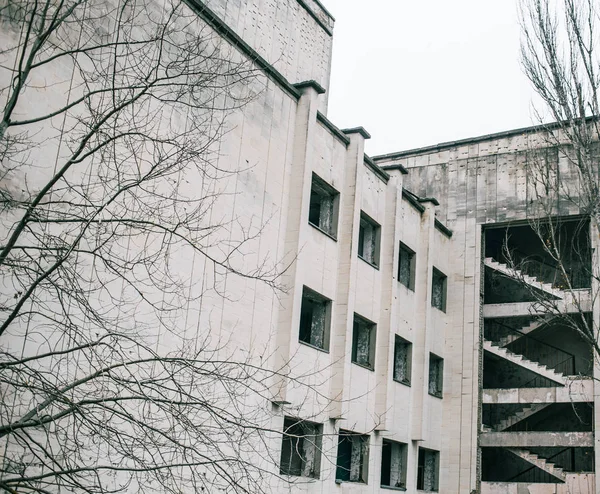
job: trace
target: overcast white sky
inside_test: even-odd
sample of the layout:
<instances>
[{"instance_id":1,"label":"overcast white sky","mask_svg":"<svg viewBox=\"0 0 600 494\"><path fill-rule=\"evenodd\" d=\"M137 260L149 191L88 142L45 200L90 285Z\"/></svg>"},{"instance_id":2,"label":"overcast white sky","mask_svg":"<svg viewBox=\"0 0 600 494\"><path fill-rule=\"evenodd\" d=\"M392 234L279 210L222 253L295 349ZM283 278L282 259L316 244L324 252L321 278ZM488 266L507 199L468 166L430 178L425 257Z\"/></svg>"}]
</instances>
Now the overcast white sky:
<instances>
[{"instance_id":1,"label":"overcast white sky","mask_svg":"<svg viewBox=\"0 0 600 494\"><path fill-rule=\"evenodd\" d=\"M373 138L366 143L370 156L537 124L532 112L533 92L519 65L519 30L516 0L361 0L320 0L335 18L333 63L328 116L340 129L363 125Z\"/></svg>"}]
</instances>

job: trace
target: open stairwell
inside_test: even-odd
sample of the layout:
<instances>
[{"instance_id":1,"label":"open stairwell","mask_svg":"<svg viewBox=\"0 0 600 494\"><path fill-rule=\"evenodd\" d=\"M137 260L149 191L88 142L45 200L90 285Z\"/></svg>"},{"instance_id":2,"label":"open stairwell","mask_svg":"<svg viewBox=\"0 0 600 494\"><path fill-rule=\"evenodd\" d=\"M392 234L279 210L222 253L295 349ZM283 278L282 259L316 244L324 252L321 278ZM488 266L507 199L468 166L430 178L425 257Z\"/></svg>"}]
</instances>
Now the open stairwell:
<instances>
[{"instance_id":1,"label":"open stairwell","mask_svg":"<svg viewBox=\"0 0 600 494\"><path fill-rule=\"evenodd\" d=\"M490 340L483 340L483 349L488 352L517 365L538 375L546 378L564 386L566 384L566 380L563 374L554 371L546 366L530 360L526 359L521 355L516 354L502 347L495 345Z\"/></svg>"},{"instance_id":2,"label":"open stairwell","mask_svg":"<svg viewBox=\"0 0 600 494\"><path fill-rule=\"evenodd\" d=\"M555 288L549 283L544 283L539 281L534 277L529 276L519 270L512 268L505 264L497 262L492 258L485 258L484 264L491 269L521 283L523 283L531 288L541 291L552 296L560 299L564 298L565 294L563 291Z\"/></svg>"},{"instance_id":3,"label":"open stairwell","mask_svg":"<svg viewBox=\"0 0 600 494\"><path fill-rule=\"evenodd\" d=\"M518 411L512 415L503 420L493 427L495 431L499 432L503 431L527 418L548 407L551 403L536 403L527 406Z\"/></svg>"},{"instance_id":4,"label":"open stairwell","mask_svg":"<svg viewBox=\"0 0 600 494\"><path fill-rule=\"evenodd\" d=\"M507 448L507 450L531 464L564 482L566 481L566 476L562 468L558 467L552 463L527 450L519 448Z\"/></svg>"},{"instance_id":5,"label":"open stairwell","mask_svg":"<svg viewBox=\"0 0 600 494\"><path fill-rule=\"evenodd\" d=\"M506 346L513 342L518 340L522 337L536 330L542 326L549 323L553 319L557 316L551 315L544 317L539 317L532 322L528 325L502 338L498 341L498 345L502 347Z\"/></svg>"}]
</instances>

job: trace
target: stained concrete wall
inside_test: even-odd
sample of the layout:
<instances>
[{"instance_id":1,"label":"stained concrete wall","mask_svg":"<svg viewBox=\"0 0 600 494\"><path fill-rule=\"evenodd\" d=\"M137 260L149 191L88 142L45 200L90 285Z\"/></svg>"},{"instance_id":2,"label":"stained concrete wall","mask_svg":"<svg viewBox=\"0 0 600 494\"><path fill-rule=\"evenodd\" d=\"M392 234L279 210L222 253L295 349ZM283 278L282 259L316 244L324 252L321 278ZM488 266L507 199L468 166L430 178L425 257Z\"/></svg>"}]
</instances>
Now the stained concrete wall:
<instances>
[{"instance_id":1,"label":"stained concrete wall","mask_svg":"<svg viewBox=\"0 0 600 494\"><path fill-rule=\"evenodd\" d=\"M406 167L409 172L403 182L405 187L421 197L434 197L441 203L436 209L436 216L454 232L449 249L452 262L449 277L456 281L448 299L450 326L455 329L445 338L446 352L451 370L451 380L455 390L444 402L444 419L455 424L453 428L445 427L445 445L442 451L441 464L449 490L466 494L477 487L477 466L479 390L481 370L480 332L482 328L480 320L481 266L482 253L481 239L483 227L493 223L523 221L540 213L536 205L537 195L527 171L527 160L543 154L548 141L542 132L514 131L495 136L489 136L375 157L375 162L384 168ZM557 160L564 179L571 190L576 190L578 178L565 156L552 150L547 155ZM556 211L560 215L574 215L580 212L574 202L560 201ZM511 306L506 306L506 316L518 315ZM529 314L528 308L523 305L523 315Z\"/></svg>"},{"instance_id":2,"label":"stained concrete wall","mask_svg":"<svg viewBox=\"0 0 600 494\"><path fill-rule=\"evenodd\" d=\"M247 43L280 72L289 81L293 83L309 80L315 80L326 89L329 88L334 19L318 0L206 0L205 4L220 18L226 23ZM326 93L319 103L320 110L326 114L328 97Z\"/></svg>"}]
</instances>

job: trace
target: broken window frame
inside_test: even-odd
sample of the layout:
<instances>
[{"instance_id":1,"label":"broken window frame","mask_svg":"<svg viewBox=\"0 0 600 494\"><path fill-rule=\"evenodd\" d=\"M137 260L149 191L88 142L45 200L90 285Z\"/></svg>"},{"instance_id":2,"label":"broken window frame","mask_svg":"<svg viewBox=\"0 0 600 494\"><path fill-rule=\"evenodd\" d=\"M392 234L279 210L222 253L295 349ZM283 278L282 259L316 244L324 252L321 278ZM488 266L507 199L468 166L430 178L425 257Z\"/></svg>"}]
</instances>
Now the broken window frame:
<instances>
[{"instance_id":1,"label":"broken window frame","mask_svg":"<svg viewBox=\"0 0 600 494\"><path fill-rule=\"evenodd\" d=\"M436 308L446 313L447 285L447 276L436 268L433 266L432 279L431 306Z\"/></svg>"},{"instance_id":2,"label":"broken window frame","mask_svg":"<svg viewBox=\"0 0 600 494\"><path fill-rule=\"evenodd\" d=\"M299 342L325 352L329 352L329 346L331 319L331 300L323 296L317 292L305 286L303 286L299 328Z\"/></svg>"},{"instance_id":3,"label":"broken window frame","mask_svg":"<svg viewBox=\"0 0 600 494\"><path fill-rule=\"evenodd\" d=\"M381 470L380 487L395 489L406 490L408 446L407 444L384 438L382 442L382 451Z\"/></svg>"},{"instance_id":4,"label":"broken window frame","mask_svg":"<svg viewBox=\"0 0 600 494\"><path fill-rule=\"evenodd\" d=\"M439 451L419 447L418 453L417 470L417 490L427 492L439 492Z\"/></svg>"},{"instance_id":5,"label":"broken window frame","mask_svg":"<svg viewBox=\"0 0 600 494\"><path fill-rule=\"evenodd\" d=\"M429 357L429 369L428 392L430 395L439 398L443 398L443 362L444 362L442 358L430 352Z\"/></svg>"},{"instance_id":6,"label":"broken window frame","mask_svg":"<svg viewBox=\"0 0 600 494\"><path fill-rule=\"evenodd\" d=\"M290 417L284 417L281 452L280 459L280 474L284 475L305 477L317 479L320 478L320 468L322 444L322 424L294 418Z\"/></svg>"},{"instance_id":7,"label":"broken window frame","mask_svg":"<svg viewBox=\"0 0 600 494\"><path fill-rule=\"evenodd\" d=\"M336 462L336 482L368 483L369 445L369 435L354 432L340 429L338 437L338 446Z\"/></svg>"},{"instance_id":8,"label":"broken window frame","mask_svg":"<svg viewBox=\"0 0 600 494\"><path fill-rule=\"evenodd\" d=\"M334 239L337 240L339 202L339 192L313 172L312 177L309 207L308 221L310 225Z\"/></svg>"},{"instance_id":9,"label":"broken window frame","mask_svg":"<svg viewBox=\"0 0 600 494\"><path fill-rule=\"evenodd\" d=\"M376 336L376 324L369 320L355 313L353 321L352 353L351 358L352 363L374 371ZM367 347L365 350L365 344Z\"/></svg>"},{"instance_id":10,"label":"broken window frame","mask_svg":"<svg viewBox=\"0 0 600 494\"><path fill-rule=\"evenodd\" d=\"M415 289L416 257L416 253L402 242L400 242L399 251L398 271L397 276L398 282L407 287L409 290L414 291Z\"/></svg>"},{"instance_id":11,"label":"broken window frame","mask_svg":"<svg viewBox=\"0 0 600 494\"><path fill-rule=\"evenodd\" d=\"M381 227L378 223L361 210L360 217L358 247L358 257L379 270L380 254L380 247Z\"/></svg>"},{"instance_id":12,"label":"broken window frame","mask_svg":"<svg viewBox=\"0 0 600 494\"><path fill-rule=\"evenodd\" d=\"M394 381L410 386L411 382L412 358L412 343L395 334L393 367L393 377Z\"/></svg>"}]
</instances>

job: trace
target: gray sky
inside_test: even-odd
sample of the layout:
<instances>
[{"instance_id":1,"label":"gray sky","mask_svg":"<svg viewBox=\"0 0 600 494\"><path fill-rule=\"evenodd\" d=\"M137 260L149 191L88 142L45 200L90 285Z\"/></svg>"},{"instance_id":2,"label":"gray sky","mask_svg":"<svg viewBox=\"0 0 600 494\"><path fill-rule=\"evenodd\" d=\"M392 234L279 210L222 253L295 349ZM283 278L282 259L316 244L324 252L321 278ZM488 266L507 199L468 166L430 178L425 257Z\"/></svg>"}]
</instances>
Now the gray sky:
<instances>
[{"instance_id":1,"label":"gray sky","mask_svg":"<svg viewBox=\"0 0 600 494\"><path fill-rule=\"evenodd\" d=\"M363 125L373 137L367 143L367 152L372 155L402 150L537 124L532 111L533 92L519 65L519 31L516 0L370 0L320 0L335 18L333 61L328 118L340 128Z\"/></svg>"}]
</instances>

